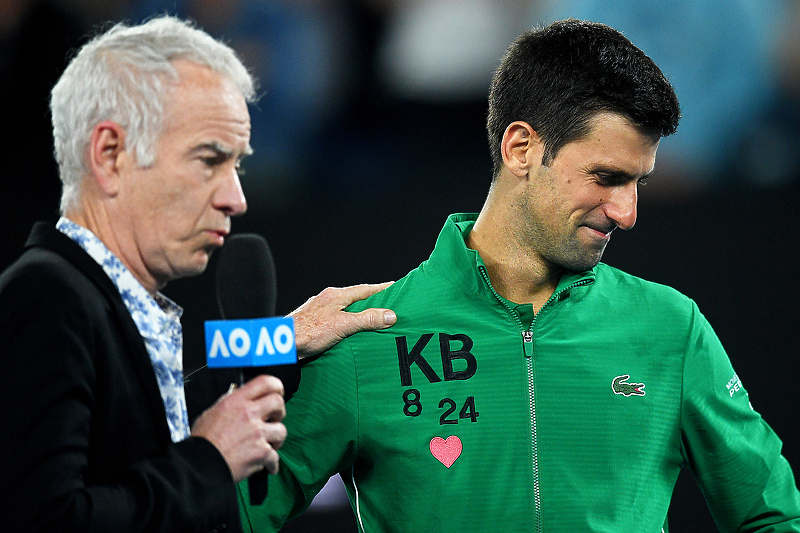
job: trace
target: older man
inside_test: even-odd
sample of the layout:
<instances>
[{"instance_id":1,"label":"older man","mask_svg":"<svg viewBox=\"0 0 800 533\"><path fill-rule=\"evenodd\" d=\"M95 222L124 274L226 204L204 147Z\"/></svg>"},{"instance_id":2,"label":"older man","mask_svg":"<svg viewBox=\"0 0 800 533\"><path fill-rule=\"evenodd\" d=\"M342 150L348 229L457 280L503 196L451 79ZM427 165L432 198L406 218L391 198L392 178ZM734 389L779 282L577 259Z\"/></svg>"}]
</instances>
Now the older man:
<instances>
[{"instance_id":1,"label":"older man","mask_svg":"<svg viewBox=\"0 0 800 533\"><path fill-rule=\"evenodd\" d=\"M222 398L189 427L183 391L181 309L159 292L170 280L203 272L213 251L222 246L231 228L231 217L244 213L247 207L238 176L240 161L249 154L250 122L247 105L254 95L253 81L232 50L201 31L172 17L160 17L135 28L118 25L88 43L72 60L51 94L56 155L63 184L60 219L55 228L41 223L33 229L23 256L0 277L0 320L2 424L0 489L4 531L235 531L239 529L235 484L262 469L274 473L278 467L277 450L285 439L283 386L277 378L262 375ZM341 308L383 286L363 286L322 293L295 313L301 355L325 348L355 330L391 325L392 313L378 308L361 315L342 313Z\"/></svg>"}]
</instances>

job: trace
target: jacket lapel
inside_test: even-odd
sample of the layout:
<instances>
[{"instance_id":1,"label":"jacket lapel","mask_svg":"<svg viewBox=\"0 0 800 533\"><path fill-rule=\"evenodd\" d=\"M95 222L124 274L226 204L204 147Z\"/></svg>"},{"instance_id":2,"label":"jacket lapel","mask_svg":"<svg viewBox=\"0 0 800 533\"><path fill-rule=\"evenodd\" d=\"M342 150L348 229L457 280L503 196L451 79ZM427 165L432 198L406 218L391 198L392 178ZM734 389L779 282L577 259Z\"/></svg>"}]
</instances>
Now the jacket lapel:
<instances>
[{"instance_id":1,"label":"jacket lapel","mask_svg":"<svg viewBox=\"0 0 800 533\"><path fill-rule=\"evenodd\" d=\"M57 253L72 264L91 280L107 300L113 309L125 339L125 343L129 348L128 353L137 372L141 385L145 391L160 434L159 441L171 442L171 438L166 420L166 414L154 370L144 342L135 324L116 287L100 266L78 244L48 223L38 222L34 226L24 248L42 247Z\"/></svg>"}]
</instances>

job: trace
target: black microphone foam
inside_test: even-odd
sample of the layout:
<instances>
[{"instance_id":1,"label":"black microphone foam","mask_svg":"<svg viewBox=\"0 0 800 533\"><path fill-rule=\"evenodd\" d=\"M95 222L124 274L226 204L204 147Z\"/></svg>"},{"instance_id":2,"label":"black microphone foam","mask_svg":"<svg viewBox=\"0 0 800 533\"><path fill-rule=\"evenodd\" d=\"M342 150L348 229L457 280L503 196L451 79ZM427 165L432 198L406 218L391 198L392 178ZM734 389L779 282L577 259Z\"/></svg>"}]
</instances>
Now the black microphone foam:
<instances>
[{"instance_id":1,"label":"black microphone foam","mask_svg":"<svg viewBox=\"0 0 800 533\"><path fill-rule=\"evenodd\" d=\"M275 266L273 257L265 239L261 235L244 233L229 236L221 250L217 266L216 277L217 299L222 319L245 319L271 317L275 314L277 290Z\"/></svg>"},{"instance_id":2,"label":"black microphone foam","mask_svg":"<svg viewBox=\"0 0 800 533\"><path fill-rule=\"evenodd\" d=\"M245 233L230 235L221 249L216 272L216 286L219 309L223 319L247 319L271 317L275 314L277 292L275 267L273 257L265 239L261 235ZM262 470L250 476L248 483L251 504L260 505L268 494L268 479L266 470ZM244 372L240 370L240 381L244 381Z\"/></svg>"}]
</instances>

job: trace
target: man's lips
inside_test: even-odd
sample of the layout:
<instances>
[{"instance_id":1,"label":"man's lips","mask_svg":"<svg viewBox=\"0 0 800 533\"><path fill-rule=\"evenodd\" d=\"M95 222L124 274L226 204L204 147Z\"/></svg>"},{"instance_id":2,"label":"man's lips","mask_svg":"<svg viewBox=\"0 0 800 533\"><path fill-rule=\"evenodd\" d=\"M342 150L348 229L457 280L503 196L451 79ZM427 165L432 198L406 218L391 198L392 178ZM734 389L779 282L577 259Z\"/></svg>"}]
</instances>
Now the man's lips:
<instances>
[{"instance_id":1,"label":"man's lips","mask_svg":"<svg viewBox=\"0 0 800 533\"><path fill-rule=\"evenodd\" d=\"M586 228L592 235L600 239L605 240L609 240L612 232L616 229L616 226L611 227L592 225L583 225L582 227Z\"/></svg>"},{"instance_id":2,"label":"man's lips","mask_svg":"<svg viewBox=\"0 0 800 533\"><path fill-rule=\"evenodd\" d=\"M230 231L222 229L218 230L208 229L210 230L206 230L206 234L210 236L212 240L213 244L217 245L221 247L224 243L226 238Z\"/></svg>"}]
</instances>

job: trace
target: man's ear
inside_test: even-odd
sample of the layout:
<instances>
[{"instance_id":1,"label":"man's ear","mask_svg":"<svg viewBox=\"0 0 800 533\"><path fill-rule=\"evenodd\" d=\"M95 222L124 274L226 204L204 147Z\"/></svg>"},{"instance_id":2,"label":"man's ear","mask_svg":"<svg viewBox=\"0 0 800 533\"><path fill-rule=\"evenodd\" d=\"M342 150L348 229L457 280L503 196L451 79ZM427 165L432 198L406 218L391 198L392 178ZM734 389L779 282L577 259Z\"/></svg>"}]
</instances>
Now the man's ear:
<instances>
[{"instance_id":1,"label":"man's ear","mask_svg":"<svg viewBox=\"0 0 800 533\"><path fill-rule=\"evenodd\" d=\"M92 131L88 152L88 160L91 173L98 188L109 196L115 196L119 189L120 169L125 163L126 152L125 145L126 133L124 128L116 122L110 121L104 121L97 124Z\"/></svg>"},{"instance_id":2,"label":"man's ear","mask_svg":"<svg viewBox=\"0 0 800 533\"><path fill-rule=\"evenodd\" d=\"M540 138L530 125L523 121L515 121L506 128L501 144L501 152L504 164L512 174L520 178L526 176L531 170L535 170L541 164L544 148Z\"/></svg>"}]
</instances>

